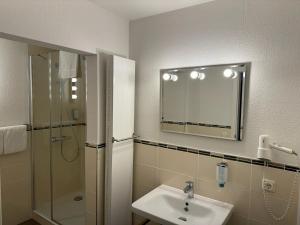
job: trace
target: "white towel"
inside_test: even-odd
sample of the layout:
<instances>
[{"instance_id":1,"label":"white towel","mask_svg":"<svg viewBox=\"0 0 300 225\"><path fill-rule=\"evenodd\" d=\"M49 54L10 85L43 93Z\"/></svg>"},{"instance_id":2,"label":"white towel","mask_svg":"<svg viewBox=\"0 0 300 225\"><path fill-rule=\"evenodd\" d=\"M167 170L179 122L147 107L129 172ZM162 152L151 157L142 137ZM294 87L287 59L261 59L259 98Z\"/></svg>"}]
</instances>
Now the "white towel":
<instances>
[{"instance_id":1,"label":"white towel","mask_svg":"<svg viewBox=\"0 0 300 225\"><path fill-rule=\"evenodd\" d=\"M4 154L4 129L2 128L0 128L0 155Z\"/></svg>"},{"instance_id":2,"label":"white towel","mask_svg":"<svg viewBox=\"0 0 300 225\"><path fill-rule=\"evenodd\" d=\"M77 68L78 70L78 54L62 51L60 51L59 54L59 77L63 79L72 78L73 78L77 77L78 73Z\"/></svg>"},{"instance_id":3,"label":"white towel","mask_svg":"<svg viewBox=\"0 0 300 225\"><path fill-rule=\"evenodd\" d=\"M19 125L17 126L11 126L3 128L4 132L4 154L10 154L19 152L24 151L27 149L27 136L26 125Z\"/></svg>"}]
</instances>

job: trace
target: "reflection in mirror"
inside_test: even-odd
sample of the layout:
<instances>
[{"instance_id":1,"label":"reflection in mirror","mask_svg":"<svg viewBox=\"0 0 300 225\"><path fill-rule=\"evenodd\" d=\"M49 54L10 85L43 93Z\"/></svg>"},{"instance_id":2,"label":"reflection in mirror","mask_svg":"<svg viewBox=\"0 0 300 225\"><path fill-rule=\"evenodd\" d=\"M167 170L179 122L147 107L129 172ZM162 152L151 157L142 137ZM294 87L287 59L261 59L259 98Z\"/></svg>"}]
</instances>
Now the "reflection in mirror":
<instances>
[{"instance_id":1,"label":"reflection in mirror","mask_svg":"<svg viewBox=\"0 0 300 225\"><path fill-rule=\"evenodd\" d=\"M180 133L220 138L234 140L242 140L243 103L245 80L246 74L250 64L248 63L238 63L225 65L207 66L184 68L177 68L161 70L161 131Z\"/></svg>"}]
</instances>

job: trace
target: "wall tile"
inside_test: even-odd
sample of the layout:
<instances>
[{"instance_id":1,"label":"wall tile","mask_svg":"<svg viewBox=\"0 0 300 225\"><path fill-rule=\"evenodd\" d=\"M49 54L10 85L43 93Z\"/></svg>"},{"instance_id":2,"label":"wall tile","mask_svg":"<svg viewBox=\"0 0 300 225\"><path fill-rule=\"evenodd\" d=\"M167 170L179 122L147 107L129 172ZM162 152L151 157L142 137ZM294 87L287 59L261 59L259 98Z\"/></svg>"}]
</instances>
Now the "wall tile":
<instances>
[{"instance_id":1,"label":"wall tile","mask_svg":"<svg viewBox=\"0 0 300 225\"><path fill-rule=\"evenodd\" d=\"M252 219L263 223L270 224L274 224L274 222L268 214L266 209L265 207L263 194L260 192L252 192L251 194L250 215L250 219ZM275 215L278 216L282 215L287 205L287 201L269 196L265 199L270 202L271 207ZM281 221L277 222L276 223L276 224L281 225L296 225L297 223L297 205L294 203L291 208L288 212L287 217Z\"/></svg>"},{"instance_id":2,"label":"wall tile","mask_svg":"<svg viewBox=\"0 0 300 225\"><path fill-rule=\"evenodd\" d=\"M266 167L254 165L252 167L252 185L251 187L252 191L261 192L262 192L262 180L264 176L267 179L274 180L275 182L275 192L269 194L273 196L273 197L286 198L289 194L291 191L294 180L297 179L295 188L299 191L299 174L297 178L297 174L289 171L285 171L281 169ZM298 191L297 192L296 190L296 192L298 196Z\"/></svg>"},{"instance_id":3,"label":"wall tile","mask_svg":"<svg viewBox=\"0 0 300 225\"><path fill-rule=\"evenodd\" d=\"M140 164L144 164L150 166L157 166L158 164L158 152L157 147L141 144L135 143L134 148L135 148L134 155L134 159L135 163Z\"/></svg>"},{"instance_id":4,"label":"wall tile","mask_svg":"<svg viewBox=\"0 0 300 225\"><path fill-rule=\"evenodd\" d=\"M153 167L137 165L135 165L134 170L134 182L138 185L142 185L151 187L155 187L157 184L157 169Z\"/></svg>"},{"instance_id":5,"label":"wall tile","mask_svg":"<svg viewBox=\"0 0 300 225\"><path fill-rule=\"evenodd\" d=\"M167 170L169 170L184 174L189 176L193 176L194 177L196 173L197 163L197 155L195 154L173 150L168 149L164 148L159 148L159 168Z\"/></svg>"},{"instance_id":6,"label":"wall tile","mask_svg":"<svg viewBox=\"0 0 300 225\"><path fill-rule=\"evenodd\" d=\"M158 170L159 178L159 184L163 184L182 189L186 186L185 182L187 181L191 181L195 182L195 181L194 177L183 174L178 173L167 170L160 169Z\"/></svg>"},{"instance_id":7,"label":"wall tile","mask_svg":"<svg viewBox=\"0 0 300 225\"><path fill-rule=\"evenodd\" d=\"M238 161L226 160L229 168L229 178L224 188L219 188L216 179L216 165L224 159L202 155L147 145L147 151L144 156L140 155L140 159L144 157L152 151L158 150L158 167L142 165L135 165L134 188L134 200L142 196L150 191L158 185L165 184L176 188L183 189L186 180L191 180L195 182L195 194L230 203L235 205L232 216L227 225L273 225L274 223L269 215L268 215L264 205L261 187L261 183L263 167L258 165L252 165L248 163ZM280 215L286 205L286 199L290 192L290 187L295 176L294 172L287 171L271 168L266 168L266 177L275 180L277 185L277 192L269 194L271 203L276 215ZM294 202L291 209L288 214L287 218L276 224L281 225L296 225L297 213L297 204ZM295 197L295 202L298 198L298 185ZM145 154L141 150L139 154ZM139 144L139 150L142 144Z\"/></svg>"},{"instance_id":8,"label":"wall tile","mask_svg":"<svg viewBox=\"0 0 300 225\"><path fill-rule=\"evenodd\" d=\"M248 219L244 217L237 215L233 214L229 220L227 225L249 225L248 223Z\"/></svg>"},{"instance_id":9,"label":"wall tile","mask_svg":"<svg viewBox=\"0 0 300 225\"><path fill-rule=\"evenodd\" d=\"M227 161L228 165L228 182L230 182L234 184L235 186L239 186L248 190L250 190L251 176L251 164L243 163L244 162L231 161L229 160Z\"/></svg>"}]
</instances>

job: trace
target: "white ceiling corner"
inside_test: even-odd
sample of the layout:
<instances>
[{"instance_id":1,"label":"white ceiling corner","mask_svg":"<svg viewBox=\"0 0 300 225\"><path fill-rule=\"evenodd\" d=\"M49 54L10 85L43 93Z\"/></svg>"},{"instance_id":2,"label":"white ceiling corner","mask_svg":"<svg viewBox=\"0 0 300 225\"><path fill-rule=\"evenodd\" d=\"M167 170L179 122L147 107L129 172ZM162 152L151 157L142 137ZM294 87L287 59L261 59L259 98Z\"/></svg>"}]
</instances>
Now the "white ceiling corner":
<instances>
[{"instance_id":1,"label":"white ceiling corner","mask_svg":"<svg viewBox=\"0 0 300 225\"><path fill-rule=\"evenodd\" d=\"M102 7L119 15L130 20L135 20L141 18L155 15L176 10L179 9L188 7L209 2L215 0L92 0L96 3Z\"/></svg>"}]
</instances>

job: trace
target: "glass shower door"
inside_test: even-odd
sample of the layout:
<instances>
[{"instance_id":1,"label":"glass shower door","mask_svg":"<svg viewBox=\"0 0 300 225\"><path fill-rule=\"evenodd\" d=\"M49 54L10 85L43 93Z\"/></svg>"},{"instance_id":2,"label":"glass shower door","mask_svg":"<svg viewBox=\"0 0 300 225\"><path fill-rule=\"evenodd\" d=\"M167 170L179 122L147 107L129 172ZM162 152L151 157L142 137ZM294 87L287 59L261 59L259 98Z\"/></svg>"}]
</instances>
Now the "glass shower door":
<instances>
[{"instance_id":1,"label":"glass shower door","mask_svg":"<svg viewBox=\"0 0 300 225\"><path fill-rule=\"evenodd\" d=\"M50 59L49 81L50 113L50 134L51 166L51 179L52 219L56 222L63 225L84 225L85 202L84 193L84 159L85 121L84 108L85 110L84 95L84 75L80 73L81 77L71 78L61 78L59 74L59 52L51 52Z\"/></svg>"}]
</instances>

